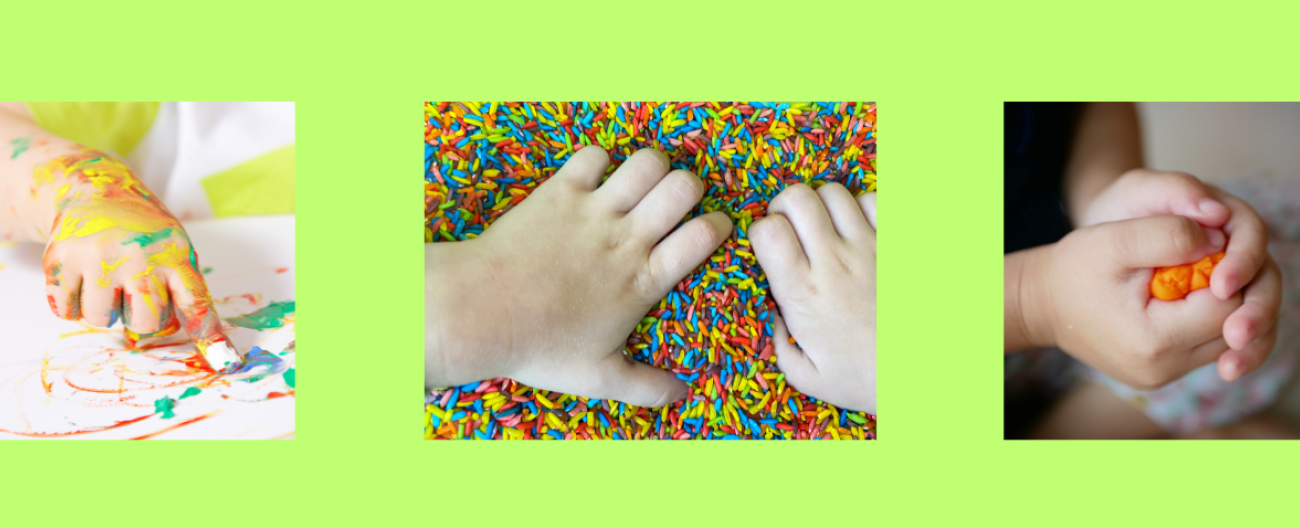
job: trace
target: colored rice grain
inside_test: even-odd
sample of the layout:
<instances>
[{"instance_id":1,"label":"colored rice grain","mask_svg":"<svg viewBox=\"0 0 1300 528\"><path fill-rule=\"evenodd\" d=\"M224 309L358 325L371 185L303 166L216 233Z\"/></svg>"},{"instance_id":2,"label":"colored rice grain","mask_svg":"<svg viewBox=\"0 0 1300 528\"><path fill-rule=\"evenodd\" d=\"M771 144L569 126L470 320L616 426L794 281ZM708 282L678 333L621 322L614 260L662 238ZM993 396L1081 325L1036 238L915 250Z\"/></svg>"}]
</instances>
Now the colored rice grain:
<instances>
[{"instance_id":1,"label":"colored rice grain","mask_svg":"<svg viewBox=\"0 0 1300 528\"><path fill-rule=\"evenodd\" d=\"M675 287L638 325L625 348L635 359L674 371L693 391L684 401L653 409L535 389L503 377L430 392L425 401L425 439L875 439L875 416L836 407L807 396L788 386L775 364L771 339L775 304L768 295L766 278L750 249L746 232L754 220L765 215L768 202L787 185L802 182L814 187L836 180L855 194L876 190L875 103L482 103L429 102L425 107L425 242L471 240L553 174L577 149L596 144L611 153L610 174L637 149L655 147L667 154L674 169L688 169L701 177L706 185L705 197L690 217L717 210L727 212L737 228L713 256Z\"/></svg>"}]
</instances>

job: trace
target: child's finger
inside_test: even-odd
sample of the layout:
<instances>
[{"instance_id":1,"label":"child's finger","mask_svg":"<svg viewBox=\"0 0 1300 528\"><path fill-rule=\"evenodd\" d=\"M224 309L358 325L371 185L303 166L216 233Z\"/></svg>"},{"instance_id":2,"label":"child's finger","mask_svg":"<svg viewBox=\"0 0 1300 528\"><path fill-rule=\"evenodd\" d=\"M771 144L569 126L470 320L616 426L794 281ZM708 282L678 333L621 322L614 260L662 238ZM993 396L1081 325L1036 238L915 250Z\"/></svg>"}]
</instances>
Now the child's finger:
<instances>
[{"instance_id":1,"label":"child's finger","mask_svg":"<svg viewBox=\"0 0 1300 528\"><path fill-rule=\"evenodd\" d=\"M595 193L597 200L612 210L625 213L637 206L648 193L670 172L670 160L661 152L651 147L634 152L610 177Z\"/></svg>"},{"instance_id":2,"label":"child's finger","mask_svg":"<svg viewBox=\"0 0 1300 528\"><path fill-rule=\"evenodd\" d=\"M1220 299L1226 299L1251 282L1262 267L1267 256L1268 244L1267 227L1257 213L1245 202L1231 195L1219 191L1218 196L1232 211L1232 217L1223 228L1229 239L1223 259L1217 264L1211 276L1210 288Z\"/></svg>"},{"instance_id":3,"label":"child's finger","mask_svg":"<svg viewBox=\"0 0 1300 528\"><path fill-rule=\"evenodd\" d=\"M179 269L169 269L168 285L176 307L176 314L182 326L213 369L222 372L228 372L237 368L243 360L222 331L220 318L209 296L206 285L201 275L192 268L186 266Z\"/></svg>"},{"instance_id":4,"label":"child's finger","mask_svg":"<svg viewBox=\"0 0 1300 528\"><path fill-rule=\"evenodd\" d=\"M51 309L56 316L73 321L81 319L81 299L82 277L80 273L70 269L61 270L58 264L47 270L47 299Z\"/></svg>"},{"instance_id":5,"label":"child's finger","mask_svg":"<svg viewBox=\"0 0 1300 528\"><path fill-rule=\"evenodd\" d=\"M168 306L164 312L162 323L156 331L148 333L138 333L133 331L129 327L123 331L129 348L134 350L147 348L156 344L161 344L165 338L174 334L180 329L180 324L174 313L174 309Z\"/></svg>"},{"instance_id":6,"label":"child's finger","mask_svg":"<svg viewBox=\"0 0 1300 528\"><path fill-rule=\"evenodd\" d=\"M167 319L171 318L170 303L165 285L151 274L146 277L142 277L133 281L126 286L123 299L124 321L126 328L140 335L152 334L162 329Z\"/></svg>"},{"instance_id":7,"label":"child's finger","mask_svg":"<svg viewBox=\"0 0 1300 528\"><path fill-rule=\"evenodd\" d=\"M592 397L619 401L632 405L647 407L659 407L685 398L689 393L687 385L669 371L635 361L624 353L606 355L594 365L593 380L595 384L590 392Z\"/></svg>"},{"instance_id":8,"label":"child's finger","mask_svg":"<svg viewBox=\"0 0 1300 528\"><path fill-rule=\"evenodd\" d=\"M876 220L877 216L877 194L874 192L863 193L857 197L857 201L866 217L873 230L878 230Z\"/></svg>"},{"instance_id":9,"label":"child's finger","mask_svg":"<svg viewBox=\"0 0 1300 528\"><path fill-rule=\"evenodd\" d=\"M1273 259L1268 258L1263 269L1253 282L1246 287L1243 293L1243 304L1227 318L1223 326L1223 335L1233 350L1239 350L1246 346L1275 325L1282 298L1281 273Z\"/></svg>"},{"instance_id":10,"label":"child's finger","mask_svg":"<svg viewBox=\"0 0 1300 528\"><path fill-rule=\"evenodd\" d=\"M704 190L702 181L689 171L676 170L667 174L628 214L628 221L631 222L633 232L638 236L653 241L657 241L662 238L689 212L700 202Z\"/></svg>"},{"instance_id":11,"label":"child's finger","mask_svg":"<svg viewBox=\"0 0 1300 528\"><path fill-rule=\"evenodd\" d=\"M789 220L783 214L772 214L751 224L748 234L756 257L771 283L775 284L805 276L809 272L810 263Z\"/></svg>"},{"instance_id":12,"label":"child's finger","mask_svg":"<svg viewBox=\"0 0 1300 528\"><path fill-rule=\"evenodd\" d=\"M784 215L790 222L809 258L829 253L834 244L838 243L837 238L831 218L818 194L809 187L802 184L796 184L786 188L771 201L768 209L769 213L778 213Z\"/></svg>"},{"instance_id":13,"label":"child's finger","mask_svg":"<svg viewBox=\"0 0 1300 528\"><path fill-rule=\"evenodd\" d=\"M645 292L648 298L657 299L662 298L673 286L710 256L732 232L732 223L725 213L715 211L688 221L661 241L651 250L648 260L646 270L649 280L644 284L654 290Z\"/></svg>"},{"instance_id":14,"label":"child's finger","mask_svg":"<svg viewBox=\"0 0 1300 528\"><path fill-rule=\"evenodd\" d=\"M112 310L110 313L110 320L107 327L113 327L119 321L123 321L125 327L125 322L124 318L125 310L124 288L120 286L115 287L112 305Z\"/></svg>"},{"instance_id":15,"label":"child's finger","mask_svg":"<svg viewBox=\"0 0 1300 528\"><path fill-rule=\"evenodd\" d=\"M1276 343L1278 329L1276 324L1261 337L1251 342L1241 350L1228 350L1218 358L1218 371L1223 381L1232 382L1260 367L1268 358Z\"/></svg>"},{"instance_id":16,"label":"child's finger","mask_svg":"<svg viewBox=\"0 0 1300 528\"><path fill-rule=\"evenodd\" d=\"M1194 262L1223 249L1225 238L1222 231L1215 229L1204 229L1192 219L1183 216L1166 215L1140 218L1101 224L1094 233L1105 238L1099 242L1099 247L1108 249L1113 255L1117 264L1126 269L1137 269L1179 265Z\"/></svg>"},{"instance_id":17,"label":"child's finger","mask_svg":"<svg viewBox=\"0 0 1300 528\"><path fill-rule=\"evenodd\" d=\"M1206 290L1199 290L1189 293L1184 299L1173 301L1162 301L1153 299L1148 302L1147 313L1166 336L1188 346L1203 343L1222 336L1223 323L1227 317L1241 306L1241 297L1237 296L1227 301L1219 300Z\"/></svg>"},{"instance_id":18,"label":"child's finger","mask_svg":"<svg viewBox=\"0 0 1300 528\"><path fill-rule=\"evenodd\" d=\"M608 153L599 147L588 145L575 152L565 163L552 179L558 181L567 183L578 189L589 192L595 190L600 184L604 174L610 163Z\"/></svg>"},{"instance_id":19,"label":"child's finger","mask_svg":"<svg viewBox=\"0 0 1300 528\"><path fill-rule=\"evenodd\" d=\"M858 240L868 237L873 234L861 208L852 195L844 186L836 182L825 184L818 188L817 192L830 216L835 230L841 237L847 240Z\"/></svg>"},{"instance_id":20,"label":"child's finger","mask_svg":"<svg viewBox=\"0 0 1300 528\"><path fill-rule=\"evenodd\" d=\"M1203 343L1190 347L1190 353L1187 354L1185 359L1181 358L1179 359L1187 362L1183 366L1187 372L1193 369L1201 367L1215 362L1226 352L1230 350L1222 337L1218 336L1210 339Z\"/></svg>"},{"instance_id":21,"label":"child's finger","mask_svg":"<svg viewBox=\"0 0 1300 528\"><path fill-rule=\"evenodd\" d=\"M786 378L793 387L811 396L817 397L817 385L816 380L821 377L816 366L797 345L789 341L790 337L783 319L780 315L775 315L773 325L773 343L778 369L786 374Z\"/></svg>"},{"instance_id":22,"label":"child's finger","mask_svg":"<svg viewBox=\"0 0 1300 528\"><path fill-rule=\"evenodd\" d=\"M91 326L106 328L110 326L113 313L119 306L115 301L120 298L120 288L109 282L102 282L98 280L93 280L88 283L83 282L83 289L81 303L81 310L84 321Z\"/></svg>"}]
</instances>

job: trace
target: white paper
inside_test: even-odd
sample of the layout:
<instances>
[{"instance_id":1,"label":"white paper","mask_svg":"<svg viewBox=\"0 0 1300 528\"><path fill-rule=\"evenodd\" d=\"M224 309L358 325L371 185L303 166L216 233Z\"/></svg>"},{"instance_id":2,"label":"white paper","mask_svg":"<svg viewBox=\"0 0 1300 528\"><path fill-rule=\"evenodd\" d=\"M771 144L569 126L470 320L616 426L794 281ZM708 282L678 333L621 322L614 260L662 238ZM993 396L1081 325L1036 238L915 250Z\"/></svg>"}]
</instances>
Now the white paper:
<instances>
[{"instance_id":1,"label":"white paper","mask_svg":"<svg viewBox=\"0 0 1300 528\"><path fill-rule=\"evenodd\" d=\"M226 325L227 335L243 354L258 346L258 354L246 357L246 366L232 375L216 375L184 364L198 352L181 331L164 342L172 345L141 351L127 351L121 323L105 331L55 317L47 305L40 244L26 243L0 247L0 439L50 438L55 439L254 439L293 438L295 393L286 376L295 365L293 316L284 317L282 327L262 331ZM199 267L212 270L204 275L222 320L252 313L270 305L294 300L294 219L293 215L193 221L184 225L199 256ZM173 399L173 418L164 418L154 403L163 398ZM189 388L198 389L198 394L181 398Z\"/></svg>"}]
</instances>

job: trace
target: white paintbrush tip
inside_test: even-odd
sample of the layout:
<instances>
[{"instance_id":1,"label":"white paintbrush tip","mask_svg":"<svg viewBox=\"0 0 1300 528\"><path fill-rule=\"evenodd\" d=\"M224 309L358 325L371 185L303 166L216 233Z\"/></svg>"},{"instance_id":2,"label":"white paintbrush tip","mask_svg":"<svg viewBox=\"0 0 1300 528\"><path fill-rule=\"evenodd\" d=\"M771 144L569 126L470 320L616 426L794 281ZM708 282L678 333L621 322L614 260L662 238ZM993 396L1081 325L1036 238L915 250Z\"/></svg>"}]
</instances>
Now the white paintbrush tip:
<instances>
[{"instance_id":1,"label":"white paintbrush tip","mask_svg":"<svg viewBox=\"0 0 1300 528\"><path fill-rule=\"evenodd\" d=\"M211 367L221 373L227 373L237 369L241 365L242 358L237 351L225 341L219 341L208 346L205 352L205 357Z\"/></svg>"}]
</instances>

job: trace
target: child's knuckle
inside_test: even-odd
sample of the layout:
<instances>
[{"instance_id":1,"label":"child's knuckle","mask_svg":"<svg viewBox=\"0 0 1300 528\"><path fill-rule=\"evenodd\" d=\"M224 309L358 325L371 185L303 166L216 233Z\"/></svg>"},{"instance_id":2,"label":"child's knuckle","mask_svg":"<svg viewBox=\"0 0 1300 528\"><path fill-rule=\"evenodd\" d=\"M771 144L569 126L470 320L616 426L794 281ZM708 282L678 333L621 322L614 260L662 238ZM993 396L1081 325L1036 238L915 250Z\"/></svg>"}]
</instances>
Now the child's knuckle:
<instances>
[{"instance_id":1,"label":"child's knuckle","mask_svg":"<svg viewBox=\"0 0 1300 528\"><path fill-rule=\"evenodd\" d=\"M700 250L707 249L714 245L714 238L713 233L709 225L704 222L693 222L687 224L685 228L688 230L687 234L693 247Z\"/></svg>"},{"instance_id":2,"label":"child's knuckle","mask_svg":"<svg viewBox=\"0 0 1300 528\"><path fill-rule=\"evenodd\" d=\"M645 266L633 276L630 286L631 290L636 297L641 299L650 300L658 297L654 292L658 289L655 284L655 273L650 266Z\"/></svg>"},{"instance_id":3,"label":"child's knuckle","mask_svg":"<svg viewBox=\"0 0 1300 528\"><path fill-rule=\"evenodd\" d=\"M702 192L702 182L687 171L674 171L672 177L665 183L671 187L677 197L687 201L696 201Z\"/></svg>"},{"instance_id":4,"label":"child's knuckle","mask_svg":"<svg viewBox=\"0 0 1300 528\"><path fill-rule=\"evenodd\" d=\"M797 184L789 187L782 193L787 195L789 200L795 203L808 204L814 201L818 201L816 191L812 190L809 186L802 184Z\"/></svg>"},{"instance_id":5,"label":"child's knuckle","mask_svg":"<svg viewBox=\"0 0 1300 528\"><path fill-rule=\"evenodd\" d=\"M1162 173L1162 178L1169 184L1177 186L1189 186L1199 184L1201 181L1191 174L1179 171L1170 171Z\"/></svg>"}]
</instances>

